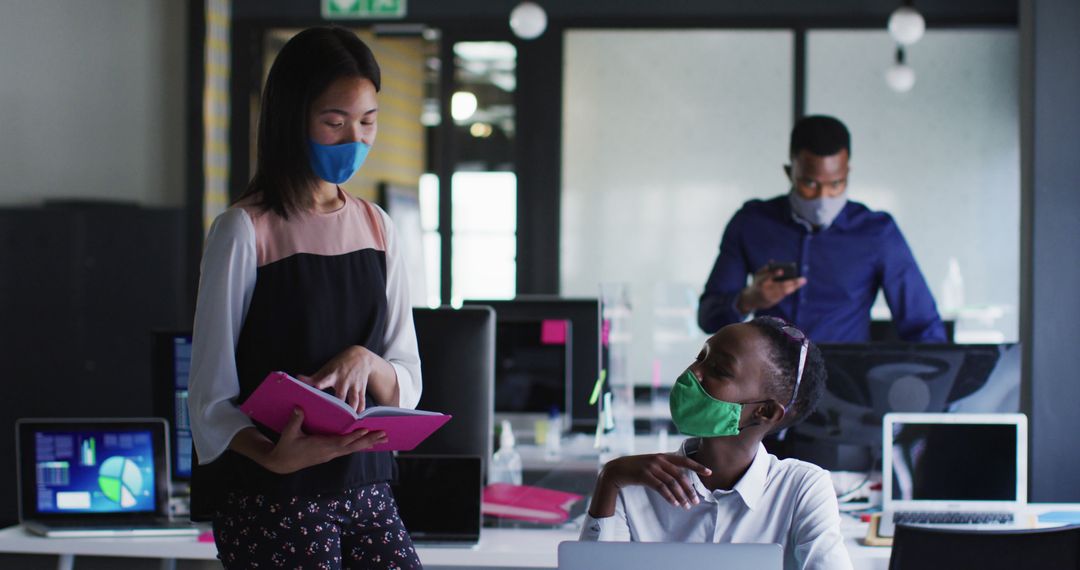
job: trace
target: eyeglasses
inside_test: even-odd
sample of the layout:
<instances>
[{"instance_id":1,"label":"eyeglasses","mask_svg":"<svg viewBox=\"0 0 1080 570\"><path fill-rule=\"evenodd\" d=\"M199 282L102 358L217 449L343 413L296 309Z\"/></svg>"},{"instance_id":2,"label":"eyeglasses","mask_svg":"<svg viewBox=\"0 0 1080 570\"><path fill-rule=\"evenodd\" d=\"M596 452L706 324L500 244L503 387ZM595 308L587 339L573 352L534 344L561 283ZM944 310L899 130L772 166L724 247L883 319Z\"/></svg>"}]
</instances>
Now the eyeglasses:
<instances>
[{"instance_id":1,"label":"eyeglasses","mask_svg":"<svg viewBox=\"0 0 1080 570\"><path fill-rule=\"evenodd\" d=\"M768 316L764 316L759 318L777 328L789 338L801 344L796 380L792 396L786 407L789 410L796 400L804 371L809 344L809 340L803 332L794 326L779 318Z\"/></svg>"}]
</instances>

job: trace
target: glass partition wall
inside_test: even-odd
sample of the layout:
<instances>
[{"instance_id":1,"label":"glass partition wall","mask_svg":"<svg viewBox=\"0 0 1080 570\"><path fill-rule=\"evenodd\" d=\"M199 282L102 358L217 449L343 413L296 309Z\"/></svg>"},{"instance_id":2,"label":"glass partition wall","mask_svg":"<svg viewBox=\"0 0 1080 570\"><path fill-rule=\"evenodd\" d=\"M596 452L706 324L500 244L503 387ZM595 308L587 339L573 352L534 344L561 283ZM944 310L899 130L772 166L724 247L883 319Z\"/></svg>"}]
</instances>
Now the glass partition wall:
<instances>
[{"instance_id":1,"label":"glass partition wall","mask_svg":"<svg viewBox=\"0 0 1080 570\"><path fill-rule=\"evenodd\" d=\"M712 266L727 219L748 199L778 195L787 190L783 171L793 111L793 33L789 31L665 30L607 31L567 31L565 47L560 271L562 295L598 296L602 285L622 283L629 311L629 380L636 384L668 386L696 355L705 337L696 324L697 299Z\"/></svg>"},{"instance_id":2,"label":"glass partition wall","mask_svg":"<svg viewBox=\"0 0 1080 570\"><path fill-rule=\"evenodd\" d=\"M632 316L629 376L636 385L667 385L692 360L705 336L696 326L696 306L728 220L746 200L779 196L790 188L781 166L788 162L788 136L794 120L794 32L786 30L571 30L566 33L563 101L560 280L563 295L597 295L605 284L624 283ZM894 215L909 243L945 318L956 320L957 342L1007 342L1016 340L1019 272L1019 159L1018 42L1016 30L933 30L907 51L907 63L916 71L916 86L905 94L890 90L883 76L893 61L895 47L884 30L817 30L805 35L805 114L832 114L846 122L852 134L850 198ZM889 319L887 308L880 302L874 318Z\"/></svg>"},{"instance_id":3,"label":"glass partition wall","mask_svg":"<svg viewBox=\"0 0 1080 570\"><path fill-rule=\"evenodd\" d=\"M853 135L850 186L851 198L892 213L909 243L944 318L956 321L955 342L983 343L1016 342L1018 336L1020 204L1019 71L1019 39L1016 30L931 30L907 51L907 63L916 71L916 84L908 93L892 92L881 78L893 45L885 30L823 30L807 33L807 112L837 115L846 122ZM875 308L875 318L890 318L882 298Z\"/></svg>"}]
</instances>

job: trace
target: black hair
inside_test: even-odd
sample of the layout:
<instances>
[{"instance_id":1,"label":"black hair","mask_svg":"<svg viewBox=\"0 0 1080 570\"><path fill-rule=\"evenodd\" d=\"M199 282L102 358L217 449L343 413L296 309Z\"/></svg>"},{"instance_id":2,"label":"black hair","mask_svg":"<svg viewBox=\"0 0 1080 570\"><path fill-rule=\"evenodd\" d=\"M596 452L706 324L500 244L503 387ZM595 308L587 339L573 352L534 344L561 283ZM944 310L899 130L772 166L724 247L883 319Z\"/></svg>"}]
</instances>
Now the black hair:
<instances>
[{"instance_id":1,"label":"black hair","mask_svg":"<svg viewBox=\"0 0 1080 570\"><path fill-rule=\"evenodd\" d=\"M298 33L283 46L270 69L262 95L257 137L257 164L256 171L246 190L238 201L257 194L260 205L285 218L311 203L311 191L319 181L310 164L308 145L309 133L308 119L311 105L334 81L344 77L362 77L370 80L378 92L381 86L380 69L370 48L351 31L336 27L313 27Z\"/></svg>"},{"instance_id":2,"label":"black hair","mask_svg":"<svg viewBox=\"0 0 1080 570\"><path fill-rule=\"evenodd\" d=\"M773 317L757 317L748 323L760 332L769 344L769 360L773 367L773 372L768 381L767 392L788 409L782 421L773 431L784 429L801 421L812 413L823 393L827 377L824 360L820 350L813 342L809 342L803 374L795 401L790 407L788 405L795 387L802 342L794 339L781 329L786 323Z\"/></svg>"},{"instance_id":3,"label":"black hair","mask_svg":"<svg viewBox=\"0 0 1080 570\"><path fill-rule=\"evenodd\" d=\"M849 131L843 123L834 117L821 115L814 115L805 117L797 121L791 133L789 155L794 158L802 149L818 156L832 156L845 149L851 155L851 147Z\"/></svg>"}]
</instances>

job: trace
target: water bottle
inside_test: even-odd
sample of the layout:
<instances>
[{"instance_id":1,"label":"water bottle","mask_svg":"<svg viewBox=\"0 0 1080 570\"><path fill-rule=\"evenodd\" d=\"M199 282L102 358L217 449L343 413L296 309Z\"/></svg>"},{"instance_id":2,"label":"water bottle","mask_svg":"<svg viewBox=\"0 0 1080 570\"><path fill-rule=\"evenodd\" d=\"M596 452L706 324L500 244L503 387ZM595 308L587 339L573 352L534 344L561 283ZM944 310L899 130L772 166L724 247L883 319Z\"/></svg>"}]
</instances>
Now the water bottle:
<instances>
[{"instance_id":1,"label":"water bottle","mask_svg":"<svg viewBox=\"0 0 1080 570\"><path fill-rule=\"evenodd\" d=\"M946 277L943 281L942 286L942 293L941 306L942 314L949 318L955 318L960 310L964 308L965 304L964 293L964 283L958 260L954 257L951 257L948 262L948 269Z\"/></svg>"},{"instance_id":2,"label":"water bottle","mask_svg":"<svg viewBox=\"0 0 1080 570\"><path fill-rule=\"evenodd\" d=\"M553 407L550 412L546 427L545 448L545 460L550 462L560 460L561 456L561 422L559 410Z\"/></svg>"},{"instance_id":3,"label":"water bottle","mask_svg":"<svg viewBox=\"0 0 1080 570\"><path fill-rule=\"evenodd\" d=\"M509 421L503 420L501 424L500 443L498 451L494 452L489 472L489 483L508 483L516 485L522 485L522 458L515 448L515 439Z\"/></svg>"}]
</instances>

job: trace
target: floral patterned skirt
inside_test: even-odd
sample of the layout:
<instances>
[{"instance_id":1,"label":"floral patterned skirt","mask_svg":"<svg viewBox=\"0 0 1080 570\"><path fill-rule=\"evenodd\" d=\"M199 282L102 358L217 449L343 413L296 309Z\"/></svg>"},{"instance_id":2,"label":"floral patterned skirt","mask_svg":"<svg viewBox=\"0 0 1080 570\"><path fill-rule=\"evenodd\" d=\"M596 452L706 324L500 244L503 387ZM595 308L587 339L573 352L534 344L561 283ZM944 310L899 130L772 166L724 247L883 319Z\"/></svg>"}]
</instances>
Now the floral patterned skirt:
<instances>
[{"instance_id":1,"label":"floral patterned skirt","mask_svg":"<svg viewBox=\"0 0 1080 570\"><path fill-rule=\"evenodd\" d=\"M395 500L387 483L375 483L336 494L321 494L308 497L272 498L263 495L230 493L226 507L212 523L219 558L226 569L273 568L332 570L353 568L376 569L409 569L422 567L409 536L399 516Z\"/></svg>"}]
</instances>

